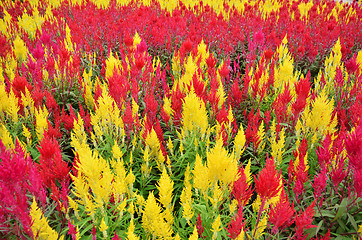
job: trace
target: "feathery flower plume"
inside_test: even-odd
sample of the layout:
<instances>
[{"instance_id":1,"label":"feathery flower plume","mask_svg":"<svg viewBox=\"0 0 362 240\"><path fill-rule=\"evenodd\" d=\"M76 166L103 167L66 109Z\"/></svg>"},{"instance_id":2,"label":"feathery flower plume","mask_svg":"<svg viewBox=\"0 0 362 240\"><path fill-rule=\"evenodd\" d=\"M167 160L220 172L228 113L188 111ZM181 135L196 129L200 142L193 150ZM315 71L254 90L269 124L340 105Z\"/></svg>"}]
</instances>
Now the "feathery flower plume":
<instances>
[{"instance_id":1,"label":"feathery flower plume","mask_svg":"<svg viewBox=\"0 0 362 240\"><path fill-rule=\"evenodd\" d=\"M166 169L164 166L162 173L162 174L158 182L157 188L159 191L159 201L166 210L165 211L165 219L166 219L168 223L172 224L173 220L172 212L173 208L172 202L173 194L174 184L172 180L168 174Z\"/></svg>"},{"instance_id":2,"label":"feathery flower plume","mask_svg":"<svg viewBox=\"0 0 362 240\"><path fill-rule=\"evenodd\" d=\"M72 239L72 240L76 240L79 239L79 234L78 227L76 227L76 226L72 224L70 220L68 220L68 229L69 227L68 235L71 235Z\"/></svg>"},{"instance_id":3,"label":"feathery flower plume","mask_svg":"<svg viewBox=\"0 0 362 240\"><path fill-rule=\"evenodd\" d=\"M258 175L258 177L255 177L255 185L256 191L262 200L265 201L277 196L281 188L280 184L281 178L281 174L276 171L274 160L271 158L267 157L266 164L265 166Z\"/></svg>"},{"instance_id":4,"label":"feathery flower plume","mask_svg":"<svg viewBox=\"0 0 362 240\"><path fill-rule=\"evenodd\" d=\"M228 228L225 230L227 230L229 234L227 236L231 238L232 239L238 239L238 238L245 230L245 224L246 224L243 217L243 207L241 206L240 205L237 213L228 225ZM242 237L241 239L243 239Z\"/></svg>"},{"instance_id":5,"label":"feathery flower plume","mask_svg":"<svg viewBox=\"0 0 362 240\"><path fill-rule=\"evenodd\" d=\"M205 226L202 225L201 213L200 212L198 218L197 216L196 226L198 234L202 239L205 239L205 237L203 237L203 233L205 229Z\"/></svg>"},{"instance_id":6,"label":"feathery flower plume","mask_svg":"<svg viewBox=\"0 0 362 240\"><path fill-rule=\"evenodd\" d=\"M358 125L355 129L354 133L349 134L348 137L346 137L345 141L347 153L349 160L349 164L356 170L362 170L362 121L361 119Z\"/></svg>"},{"instance_id":7,"label":"feathery flower plume","mask_svg":"<svg viewBox=\"0 0 362 240\"><path fill-rule=\"evenodd\" d=\"M210 180L208 177L208 168L202 163L202 159L201 158L197 153L196 158L194 168L192 171L194 177L193 178L193 187L200 190L202 194L206 194L208 189L209 189L211 182L210 184Z\"/></svg>"},{"instance_id":8,"label":"feathery flower plume","mask_svg":"<svg viewBox=\"0 0 362 240\"><path fill-rule=\"evenodd\" d=\"M45 135L45 137L41 141L38 148L39 152L40 152L39 163L38 167L41 175L46 186L50 187L52 182L55 184L57 179L60 183L64 183L69 181L69 168L66 162L62 161L62 156L59 144L55 139L51 139L49 136Z\"/></svg>"},{"instance_id":9,"label":"feathery flower plume","mask_svg":"<svg viewBox=\"0 0 362 240\"><path fill-rule=\"evenodd\" d=\"M164 218L164 213L163 215L162 210L158 203L157 203L155 198L153 192L151 192L148 197L146 201L142 216L142 225L144 229L146 232L154 237L158 237L162 238L171 239L172 231L172 229L170 225L166 222Z\"/></svg>"},{"instance_id":10,"label":"feathery flower plume","mask_svg":"<svg viewBox=\"0 0 362 240\"><path fill-rule=\"evenodd\" d=\"M321 171L321 172L316 175L315 174L314 180L312 184L312 185L314 189L314 194L316 199L318 199L325 190L327 182L327 169L323 167ZM321 205L323 202L323 198L320 202Z\"/></svg>"},{"instance_id":11,"label":"feathery flower plume","mask_svg":"<svg viewBox=\"0 0 362 240\"><path fill-rule=\"evenodd\" d=\"M218 215L214 222L213 221L211 232L212 230L213 234L212 238L213 240L217 239L218 233L219 232L220 232L222 228L221 227L222 223L220 219L220 215Z\"/></svg>"},{"instance_id":12,"label":"feathery flower plume","mask_svg":"<svg viewBox=\"0 0 362 240\"><path fill-rule=\"evenodd\" d=\"M135 229L135 227L134 222L132 217L130 223L130 224L128 228L127 235L127 240L139 240L139 237L134 233Z\"/></svg>"},{"instance_id":13,"label":"feathery flower plume","mask_svg":"<svg viewBox=\"0 0 362 240\"><path fill-rule=\"evenodd\" d=\"M276 205L272 205L270 211L269 216L269 220L274 226L272 230L272 233L276 234L276 232L284 229L289 226L293 223L293 219L295 212L293 204L291 205L290 205L288 197L285 191L283 189L282 192L278 202L277 201Z\"/></svg>"},{"instance_id":14,"label":"feathery flower plume","mask_svg":"<svg viewBox=\"0 0 362 240\"><path fill-rule=\"evenodd\" d=\"M244 206L247 204L253 193L253 192L252 188L247 180L247 178L244 170L243 167L240 167L238 173L239 178L233 183L232 195L234 196L240 206Z\"/></svg>"},{"instance_id":15,"label":"feathery flower plume","mask_svg":"<svg viewBox=\"0 0 362 240\"><path fill-rule=\"evenodd\" d=\"M183 217L187 220L188 224L189 222L194 215L192 194L192 186L190 182L191 177L190 173L190 169L189 165L188 165L185 172L184 185L184 187L181 193L180 199L182 208L183 208L182 213Z\"/></svg>"},{"instance_id":16,"label":"feathery flower plume","mask_svg":"<svg viewBox=\"0 0 362 240\"><path fill-rule=\"evenodd\" d=\"M32 219L29 215L28 207L29 207L27 194L34 196L41 201L42 205L46 203L46 196L43 186L43 182L38 170L30 157L26 155L23 149L17 140L13 150L7 150L1 140L0 142L0 190L0 228L4 230L4 232L20 237L22 233L32 236L31 223ZM12 227L14 226L7 224L11 218L19 228Z\"/></svg>"},{"instance_id":17,"label":"feathery flower plume","mask_svg":"<svg viewBox=\"0 0 362 240\"><path fill-rule=\"evenodd\" d=\"M193 232L188 239L191 240L198 240L199 238L199 236L198 231L196 226L195 225Z\"/></svg>"},{"instance_id":18,"label":"feathery flower plume","mask_svg":"<svg viewBox=\"0 0 362 240\"><path fill-rule=\"evenodd\" d=\"M182 114L183 124L183 129L186 134L190 134L190 132L192 132L204 134L206 131L208 127L208 115L206 109L205 103L192 91L184 98L183 110Z\"/></svg>"},{"instance_id":19,"label":"feathery flower plume","mask_svg":"<svg viewBox=\"0 0 362 240\"><path fill-rule=\"evenodd\" d=\"M209 179L212 185L220 181L224 186L228 185L232 183L237 179L238 169L238 164L236 160L231 156L228 153L223 147L223 142L220 138L216 140L216 146L207 153L207 164Z\"/></svg>"},{"instance_id":20,"label":"feathery flower plume","mask_svg":"<svg viewBox=\"0 0 362 240\"><path fill-rule=\"evenodd\" d=\"M315 200L310 206L305 209L305 211L300 211L296 217L295 220L296 239L305 239L306 235L304 234L304 230L311 228L318 227L312 224L315 212L314 208L315 206Z\"/></svg>"},{"instance_id":21,"label":"feathery flower plume","mask_svg":"<svg viewBox=\"0 0 362 240\"><path fill-rule=\"evenodd\" d=\"M63 236L59 236L57 232L50 227L46 218L38 207L37 202L36 204L35 198L33 198L33 202L31 206L30 215L32 219L32 224L31 226L33 234L36 239L59 239L61 240L65 238Z\"/></svg>"}]
</instances>

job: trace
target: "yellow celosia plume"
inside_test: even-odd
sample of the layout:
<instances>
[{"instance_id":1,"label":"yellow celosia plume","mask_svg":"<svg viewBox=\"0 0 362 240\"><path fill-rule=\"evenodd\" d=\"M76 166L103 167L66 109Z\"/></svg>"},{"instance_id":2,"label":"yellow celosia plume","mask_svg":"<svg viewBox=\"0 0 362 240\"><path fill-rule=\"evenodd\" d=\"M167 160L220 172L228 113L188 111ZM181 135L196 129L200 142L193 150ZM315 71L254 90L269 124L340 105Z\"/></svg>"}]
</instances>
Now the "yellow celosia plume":
<instances>
[{"instance_id":1,"label":"yellow celosia plume","mask_svg":"<svg viewBox=\"0 0 362 240\"><path fill-rule=\"evenodd\" d=\"M166 168L164 167L160 178L157 185L157 188L159 192L159 201L165 209L170 209L172 212L173 207L172 202L173 196L174 184L172 180L168 174Z\"/></svg>"},{"instance_id":2,"label":"yellow celosia plume","mask_svg":"<svg viewBox=\"0 0 362 240\"><path fill-rule=\"evenodd\" d=\"M193 92L191 92L185 97L184 101L183 108L182 116L183 114L183 130L186 135L194 133L200 133L204 136L208 128L208 115L206 109L205 103Z\"/></svg>"},{"instance_id":3,"label":"yellow celosia plume","mask_svg":"<svg viewBox=\"0 0 362 240\"><path fill-rule=\"evenodd\" d=\"M242 125L241 123L237 134L235 137L234 142L234 153L235 159L239 159L240 157L243 153L245 149L246 138L244 130Z\"/></svg>"},{"instance_id":4,"label":"yellow celosia plume","mask_svg":"<svg viewBox=\"0 0 362 240\"><path fill-rule=\"evenodd\" d=\"M19 23L18 21L19 27L20 27L28 34L29 34L30 39L34 38L37 30L40 30L41 32L41 27L44 21L45 21L44 17L40 14L37 8L38 7L35 7L32 16L28 15L26 11L25 12L21 17L22 18L18 17Z\"/></svg>"},{"instance_id":5,"label":"yellow celosia plume","mask_svg":"<svg viewBox=\"0 0 362 240\"><path fill-rule=\"evenodd\" d=\"M313 102L311 111L308 106L303 113L302 117L302 121L305 125L306 128L309 128L311 133L315 133L319 136L322 136L328 133L332 134L336 131L337 123L337 116L333 117L334 105L334 99L328 99L327 93L325 87L322 91Z\"/></svg>"},{"instance_id":6,"label":"yellow celosia plume","mask_svg":"<svg viewBox=\"0 0 362 240\"><path fill-rule=\"evenodd\" d=\"M325 61L325 68L323 72L325 79L326 84L325 85L324 89L325 87L327 90L327 94L332 93L334 93L334 84L336 73L337 67L341 67L342 65L341 61L342 57L340 40L338 39L334 46L333 45L332 51ZM320 82L322 75L322 70L321 70L318 75L316 83L316 91L319 92L322 90L321 82Z\"/></svg>"},{"instance_id":7,"label":"yellow celosia plume","mask_svg":"<svg viewBox=\"0 0 362 240\"><path fill-rule=\"evenodd\" d=\"M165 221L164 215L161 208L158 203L157 203L153 193L151 191L146 201L142 216L142 226L146 232L152 236L152 238L171 239L172 239L172 234L173 232L171 227L170 224Z\"/></svg>"},{"instance_id":8,"label":"yellow celosia plume","mask_svg":"<svg viewBox=\"0 0 362 240\"><path fill-rule=\"evenodd\" d=\"M197 65L192 56L190 55L187 59L185 64L184 65L185 72L184 73L181 77L178 82L175 82L174 87L175 88L178 84L176 83L179 83L179 88L180 86L181 91L186 92L187 90L187 86L191 85L192 79L194 74L195 74L197 67Z\"/></svg>"},{"instance_id":9,"label":"yellow celosia plume","mask_svg":"<svg viewBox=\"0 0 362 240\"><path fill-rule=\"evenodd\" d=\"M191 240L198 240L199 239L199 235L197 229L196 224L195 224L193 232L188 239Z\"/></svg>"},{"instance_id":10,"label":"yellow celosia plume","mask_svg":"<svg viewBox=\"0 0 362 240\"><path fill-rule=\"evenodd\" d=\"M26 118L30 113L30 115L34 115L35 111L34 100L32 99L30 91L29 92L28 88L25 88L25 93L24 95L21 91L21 100L24 108L25 116Z\"/></svg>"},{"instance_id":11,"label":"yellow celosia plume","mask_svg":"<svg viewBox=\"0 0 362 240\"><path fill-rule=\"evenodd\" d=\"M269 139L270 145L271 143L271 150L272 148L271 154L276 163L277 167L278 165L279 167L282 162L285 144L285 132L284 127L279 133L279 139L277 139L276 131L276 127L275 118L270 128L271 130L271 136Z\"/></svg>"},{"instance_id":12,"label":"yellow celosia plume","mask_svg":"<svg viewBox=\"0 0 362 240\"><path fill-rule=\"evenodd\" d=\"M155 131L153 127L152 127L151 131L150 131L145 140L146 149L147 148L149 148L150 152L149 152L152 157L157 157L160 150L160 142ZM161 164L160 162L159 164Z\"/></svg>"},{"instance_id":13,"label":"yellow celosia plume","mask_svg":"<svg viewBox=\"0 0 362 240\"><path fill-rule=\"evenodd\" d=\"M8 150L10 149L14 149L15 147L14 142L10 134L10 133L6 127L6 126L1 123L0 132L0 138L3 143Z\"/></svg>"},{"instance_id":14,"label":"yellow celosia plume","mask_svg":"<svg viewBox=\"0 0 362 240\"><path fill-rule=\"evenodd\" d=\"M5 101L8 101L8 106L6 110L6 112L11 118L14 123L17 123L18 121L18 113L20 109L18 100L13 91L11 90L8 96L8 99L5 98ZM45 107L44 109L46 110Z\"/></svg>"},{"instance_id":15,"label":"yellow celosia plume","mask_svg":"<svg viewBox=\"0 0 362 240\"><path fill-rule=\"evenodd\" d=\"M117 136L117 138L124 138L125 134L124 133L124 124L121 117L121 111L118 107L114 100L109 94L106 88L102 89L102 94L99 98L97 102L97 106L94 114L91 114L91 123L94 128L96 136L101 140L103 135L113 136Z\"/></svg>"},{"instance_id":16,"label":"yellow celosia plume","mask_svg":"<svg viewBox=\"0 0 362 240\"><path fill-rule=\"evenodd\" d=\"M35 110L36 128L36 133L39 140L39 141L43 139L44 135L44 132L47 130L48 126L48 117L49 113L46 107L44 105L43 108L40 108Z\"/></svg>"},{"instance_id":17,"label":"yellow celosia plume","mask_svg":"<svg viewBox=\"0 0 362 240\"><path fill-rule=\"evenodd\" d=\"M13 50L18 61L25 61L27 58L28 50L24 42L18 35L14 41L14 46Z\"/></svg>"},{"instance_id":18,"label":"yellow celosia plume","mask_svg":"<svg viewBox=\"0 0 362 240\"><path fill-rule=\"evenodd\" d=\"M194 177L193 178L193 187L200 190L202 194L204 194L205 197L210 186L210 180L208 177L208 170L207 166L204 165L200 156L197 153L196 158L194 168L192 172Z\"/></svg>"},{"instance_id":19,"label":"yellow celosia plume","mask_svg":"<svg viewBox=\"0 0 362 240\"><path fill-rule=\"evenodd\" d=\"M306 17L307 22L308 20L308 13L310 9L311 9L313 5L313 1L309 1L306 3L303 2L298 5L298 8L300 12L302 18L305 17Z\"/></svg>"},{"instance_id":20,"label":"yellow celosia plume","mask_svg":"<svg viewBox=\"0 0 362 240\"><path fill-rule=\"evenodd\" d=\"M288 43L287 36L285 36L281 44L277 49L277 50L279 57L278 64L275 68L275 80L274 85L276 92L282 92L285 90L285 86L288 85L291 91L293 97L295 94L294 85L298 80L298 73L294 75L294 69L293 67L294 61L288 49L287 44Z\"/></svg>"},{"instance_id":21,"label":"yellow celosia plume","mask_svg":"<svg viewBox=\"0 0 362 240\"><path fill-rule=\"evenodd\" d=\"M218 215L212 225L212 229L211 229L213 233L212 239L214 240L217 239L218 233L222 228L222 224L221 222L220 215Z\"/></svg>"},{"instance_id":22,"label":"yellow celosia plume","mask_svg":"<svg viewBox=\"0 0 362 240\"><path fill-rule=\"evenodd\" d=\"M207 154L207 159L208 177L212 185L216 184L219 181L223 186L227 186L232 183L237 179L238 165L237 161L234 157L229 155L225 148L223 148L223 141L220 139L218 139L214 148L210 150Z\"/></svg>"},{"instance_id":23,"label":"yellow celosia plume","mask_svg":"<svg viewBox=\"0 0 362 240\"><path fill-rule=\"evenodd\" d=\"M188 165L185 172L184 187L181 194L180 198L182 209L183 207L182 214L182 216L187 220L188 224L191 218L192 218L194 214L193 206L192 190L192 186L190 182L191 178L190 169L189 165Z\"/></svg>"},{"instance_id":24,"label":"yellow celosia plume","mask_svg":"<svg viewBox=\"0 0 362 240\"><path fill-rule=\"evenodd\" d=\"M34 235L34 239L38 239L51 240L58 239L63 240L64 238L63 236L59 236L58 233L49 226L47 218L43 215L42 211L39 209L34 197L33 198L33 202L31 206L30 212L29 214L32 220L32 223L31 228Z\"/></svg>"},{"instance_id":25,"label":"yellow celosia plume","mask_svg":"<svg viewBox=\"0 0 362 240\"><path fill-rule=\"evenodd\" d=\"M105 75L106 79L107 79L113 76L115 73L120 74L120 72L122 69L122 65L117 55L115 57L111 51L110 54L110 55L106 61L106 73Z\"/></svg>"},{"instance_id":26,"label":"yellow celosia plume","mask_svg":"<svg viewBox=\"0 0 362 240\"><path fill-rule=\"evenodd\" d=\"M139 237L134 233L135 229L135 227L134 222L132 217L130 223L130 224L128 228L127 235L127 240L139 240Z\"/></svg>"},{"instance_id":27,"label":"yellow celosia plume","mask_svg":"<svg viewBox=\"0 0 362 240\"><path fill-rule=\"evenodd\" d=\"M200 59L200 66L201 68L205 68L206 66L206 60L209 56L210 54L207 48L207 46L204 42L203 39L200 44L199 44L197 48L198 50L198 54L197 58Z\"/></svg>"}]
</instances>

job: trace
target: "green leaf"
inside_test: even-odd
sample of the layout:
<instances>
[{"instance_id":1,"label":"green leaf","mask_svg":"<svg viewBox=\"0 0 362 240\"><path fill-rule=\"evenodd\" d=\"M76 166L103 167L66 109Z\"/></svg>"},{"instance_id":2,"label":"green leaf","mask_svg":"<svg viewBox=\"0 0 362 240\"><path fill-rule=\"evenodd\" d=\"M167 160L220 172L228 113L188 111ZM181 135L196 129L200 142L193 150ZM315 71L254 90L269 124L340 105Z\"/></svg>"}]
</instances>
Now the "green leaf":
<instances>
[{"instance_id":1,"label":"green leaf","mask_svg":"<svg viewBox=\"0 0 362 240\"><path fill-rule=\"evenodd\" d=\"M185 229L187 223L186 219L182 218L181 218L179 222L180 222L182 229Z\"/></svg>"},{"instance_id":2,"label":"green leaf","mask_svg":"<svg viewBox=\"0 0 362 240\"><path fill-rule=\"evenodd\" d=\"M315 234L317 235L323 224L324 220L322 220L318 223Z\"/></svg>"},{"instance_id":3,"label":"green leaf","mask_svg":"<svg viewBox=\"0 0 362 240\"><path fill-rule=\"evenodd\" d=\"M345 237L340 235L336 237L335 240L344 240L347 238Z\"/></svg>"},{"instance_id":4,"label":"green leaf","mask_svg":"<svg viewBox=\"0 0 362 240\"><path fill-rule=\"evenodd\" d=\"M321 225L322 225L323 221L320 221L317 227L315 228L309 228L305 230L305 234L308 234L309 237L312 238L316 236L319 230Z\"/></svg>"},{"instance_id":5,"label":"green leaf","mask_svg":"<svg viewBox=\"0 0 362 240\"><path fill-rule=\"evenodd\" d=\"M339 228L337 229L337 233L340 232L340 233L344 233L348 230L346 225L345 224L344 220L340 219L337 220L337 221L339 224Z\"/></svg>"},{"instance_id":6,"label":"green leaf","mask_svg":"<svg viewBox=\"0 0 362 240\"><path fill-rule=\"evenodd\" d=\"M332 220L333 222L340 218L343 215L347 212L347 208L348 200L347 198L344 198L339 206L339 208L334 219Z\"/></svg>"},{"instance_id":7,"label":"green leaf","mask_svg":"<svg viewBox=\"0 0 362 240\"><path fill-rule=\"evenodd\" d=\"M352 225L356 231L358 231L358 227L356 222L354 218L351 214L347 213L347 214L349 221Z\"/></svg>"},{"instance_id":8,"label":"green leaf","mask_svg":"<svg viewBox=\"0 0 362 240\"><path fill-rule=\"evenodd\" d=\"M321 212L319 212L319 211L315 213L315 217L323 217L321 216L326 217L333 218L336 216L329 211L327 210L321 210Z\"/></svg>"},{"instance_id":9,"label":"green leaf","mask_svg":"<svg viewBox=\"0 0 362 240\"><path fill-rule=\"evenodd\" d=\"M76 224L81 227L78 228L82 229L87 223L92 221L92 218L90 217L86 217L88 218L83 219L79 222ZM82 236L88 231L92 228L93 228L93 224L89 224L81 231L80 236Z\"/></svg>"}]
</instances>

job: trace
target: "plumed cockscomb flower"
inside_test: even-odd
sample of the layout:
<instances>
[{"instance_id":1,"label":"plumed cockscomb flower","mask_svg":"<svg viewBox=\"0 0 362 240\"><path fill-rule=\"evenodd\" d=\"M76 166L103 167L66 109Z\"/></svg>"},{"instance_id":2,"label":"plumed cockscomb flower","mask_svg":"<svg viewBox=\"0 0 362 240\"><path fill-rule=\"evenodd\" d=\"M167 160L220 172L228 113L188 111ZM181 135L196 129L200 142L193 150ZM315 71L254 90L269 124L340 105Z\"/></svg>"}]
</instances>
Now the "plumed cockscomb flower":
<instances>
[{"instance_id":1,"label":"plumed cockscomb flower","mask_svg":"<svg viewBox=\"0 0 362 240\"><path fill-rule=\"evenodd\" d=\"M24 96L27 88L29 92L30 90L31 92L32 87L24 76L20 76L18 75L20 74L16 73L14 78L11 84L12 84L12 90L13 90L15 95L20 99L21 98L21 94L24 94Z\"/></svg>"},{"instance_id":2,"label":"plumed cockscomb flower","mask_svg":"<svg viewBox=\"0 0 362 240\"><path fill-rule=\"evenodd\" d=\"M145 231L149 234L162 238L170 238L172 234L172 230L170 224L165 221L161 206L156 202L156 197L155 199L154 195L152 191L147 198L143 212L142 219L142 225Z\"/></svg>"},{"instance_id":3,"label":"plumed cockscomb flower","mask_svg":"<svg viewBox=\"0 0 362 240\"><path fill-rule=\"evenodd\" d=\"M120 240L121 238L120 239L117 233L117 232L116 230L114 237L113 236L112 240Z\"/></svg>"},{"instance_id":4,"label":"plumed cockscomb flower","mask_svg":"<svg viewBox=\"0 0 362 240\"><path fill-rule=\"evenodd\" d=\"M359 171L355 171L354 174L353 178L354 182L354 186L356 193L358 197L362 197L362 170L357 170Z\"/></svg>"},{"instance_id":5,"label":"plumed cockscomb flower","mask_svg":"<svg viewBox=\"0 0 362 240\"><path fill-rule=\"evenodd\" d=\"M257 178L255 178L255 185L256 191L262 200L267 200L272 198L273 197L277 196L277 195L281 188L280 184L281 178L281 174L276 170L274 161L273 159L268 157L266 162L266 166L262 169Z\"/></svg>"},{"instance_id":6,"label":"plumed cockscomb flower","mask_svg":"<svg viewBox=\"0 0 362 240\"><path fill-rule=\"evenodd\" d=\"M271 49L269 49L265 51L264 54L265 59L269 60L273 57L274 53Z\"/></svg>"},{"instance_id":7,"label":"plumed cockscomb flower","mask_svg":"<svg viewBox=\"0 0 362 240\"><path fill-rule=\"evenodd\" d=\"M289 203L289 201L288 197L285 192L286 191L282 191L280 198L276 205L272 205L270 210L269 217L269 221L275 226L272 230L273 234L277 232L277 230L281 230L289 226L293 223L295 212L294 206Z\"/></svg>"},{"instance_id":8,"label":"plumed cockscomb flower","mask_svg":"<svg viewBox=\"0 0 362 240\"><path fill-rule=\"evenodd\" d=\"M356 60L356 58L351 58L350 60L345 63L346 68L348 73L350 74L356 71L357 69L358 71L359 65Z\"/></svg>"},{"instance_id":9,"label":"plumed cockscomb flower","mask_svg":"<svg viewBox=\"0 0 362 240\"><path fill-rule=\"evenodd\" d=\"M14 236L19 236L24 233L32 237L31 224L31 219L28 213L29 202L28 196L31 195L39 199L42 205L46 203L46 198L42 180L37 168L34 165L32 159L26 155L23 149L17 140L14 150L7 150L0 139L0 190L0 227L3 232L10 234ZM8 224L10 219L15 223L17 227Z\"/></svg>"},{"instance_id":10,"label":"plumed cockscomb flower","mask_svg":"<svg viewBox=\"0 0 362 240\"><path fill-rule=\"evenodd\" d=\"M19 36L17 36L13 43L14 43L14 51L15 55L18 60L25 60L28 52L28 50L25 43L24 42Z\"/></svg>"},{"instance_id":11,"label":"plumed cockscomb flower","mask_svg":"<svg viewBox=\"0 0 362 240\"><path fill-rule=\"evenodd\" d=\"M35 49L34 49L32 53L33 57L37 60L39 60L43 59L45 53L44 48L40 45L42 44L37 44Z\"/></svg>"},{"instance_id":12,"label":"plumed cockscomb flower","mask_svg":"<svg viewBox=\"0 0 362 240\"><path fill-rule=\"evenodd\" d=\"M321 172L317 174L314 178L312 185L314 189L314 194L316 199L318 199L324 190L325 190L327 181L327 170L326 168L322 168Z\"/></svg>"},{"instance_id":13,"label":"plumed cockscomb flower","mask_svg":"<svg viewBox=\"0 0 362 240\"><path fill-rule=\"evenodd\" d=\"M72 240L76 240L77 238L77 234L79 234L79 232L77 228L74 224L73 225L69 219L68 221L68 229L69 227L68 236L69 234L72 238Z\"/></svg>"},{"instance_id":14,"label":"plumed cockscomb flower","mask_svg":"<svg viewBox=\"0 0 362 240\"><path fill-rule=\"evenodd\" d=\"M265 37L262 31L260 30L257 32L256 32L253 39L257 45L263 45L264 43Z\"/></svg>"},{"instance_id":15,"label":"plumed cockscomb flower","mask_svg":"<svg viewBox=\"0 0 362 240\"><path fill-rule=\"evenodd\" d=\"M193 47L193 43L190 39L186 39L186 41L182 44L183 48L184 46L185 52L189 52L191 51Z\"/></svg>"},{"instance_id":16,"label":"plumed cockscomb flower","mask_svg":"<svg viewBox=\"0 0 362 240\"><path fill-rule=\"evenodd\" d=\"M244 169L241 167L238 174L239 176L238 180L235 181L233 185L232 193L236 200L238 201L239 205L244 206L247 204L253 193L250 184L248 183L246 175Z\"/></svg>"},{"instance_id":17,"label":"plumed cockscomb flower","mask_svg":"<svg viewBox=\"0 0 362 240\"><path fill-rule=\"evenodd\" d=\"M346 146L347 154L349 158L349 162L355 170L362 170L362 120L361 120L353 133L348 136L345 141Z\"/></svg>"},{"instance_id":18,"label":"plumed cockscomb flower","mask_svg":"<svg viewBox=\"0 0 362 240\"><path fill-rule=\"evenodd\" d=\"M330 236L330 230L328 229L327 233L323 236L319 236L315 238L312 239L314 240L330 240L331 239Z\"/></svg>"},{"instance_id":19,"label":"plumed cockscomb flower","mask_svg":"<svg viewBox=\"0 0 362 240\"><path fill-rule=\"evenodd\" d=\"M2 34L0 34L0 57L1 57L5 59L6 59L6 57L11 50L11 46L6 37Z\"/></svg>"},{"instance_id":20,"label":"plumed cockscomb flower","mask_svg":"<svg viewBox=\"0 0 362 240\"><path fill-rule=\"evenodd\" d=\"M223 143L222 139L218 139L214 148L210 150L207 154L207 159L208 177L212 185L218 181L223 185L227 185L232 184L236 180L238 172L238 163L233 157L229 155L225 148L223 148Z\"/></svg>"},{"instance_id":21,"label":"plumed cockscomb flower","mask_svg":"<svg viewBox=\"0 0 362 240\"><path fill-rule=\"evenodd\" d=\"M335 189L337 189L340 183L344 180L347 175L347 171L345 168L345 163L344 158L339 157L337 160L330 173L330 177L334 185Z\"/></svg>"},{"instance_id":22,"label":"plumed cockscomb flower","mask_svg":"<svg viewBox=\"0 0 362 240\"><path fill-rule=\"evenodd\" d=\"M217 60L215 59L213 54L210 54L208 58L206 59L206 63L209 69L213 69L215 66L217 62Z\"/></svg>"},{"instance_id":23,"label":"plumed cockscomb flower","mask_svg":"<svg viewBox=\"0 0 362 240\"><path fill-rule=\"evenodd\" d=\"M205 226L202 225L201 213L199 213L199 216L197 218L196 225L197 231L199 235L202 239L204 239L206 238L202 236L205 229Z\"/></svg>"},{"instance_id":24,"label":"plumed cockscomb flower","mask_svg":"<svg viewBox=\"0 0 362 240\"><path fill-rule=\"evenodd\" d=\"M59 144L55 139L52 139L46 135L42 140L38 148L39 152L40 152L39 163L38 167L43 180L46 186L50 187L52 182L54 184L57 179L59 182L69 182L69 168L66 162L62 160L62 156Z\"/></svg>"},{"instance_id":25,"label":"plumed cockscomb flower","mask_svg":"<svg viewBox=\"0 0 362 240\"><path fill-rule=\"evenodd\" d=\"M245 224L246 224L243 217L243 208L240 206L236 215L231 221L226 230L227 230L229 234L226 236L228 236L232 239L237 239L240 234L244 231L245 231Z\"/></svg>"},{"instance_id":26,"label":"plumed cockscomb flower","mask_svg":"<svg viewBox=\"0 0 362 240\"><path fill-rule=\"evenodd\" d=\"M183 124L183 129L187 135L190 132L199 132L203 134L205 133L208 127L208 116L205 103L193 92L190 92L185 98L184 100L182 116L183 118L182 122Z\"/></svg>"},{"instance_id":27,"label":"plumed cockscomb flower","mask_svg":"<svg viewBox=\"0 0 362 240\"><path fill-rule=\"evenodd\" d=\"M361 120L353 133L348 136L345 141L347 153L349 159L349 163L353 169L354 186L358 196L362 196L362 142L362 120Z\"/></svg>"},{"instance_id":28,"label":"plumed cockscomb flower","mask_svg":"<svg viewBox=\"0 0 362 240\"><path fill-rule=\"evenodd\" d=\"M321 167L325 167L329 165L331 161L332 158L330 150L330 146L332 142L331 137L330 135L326 135L325 139L323 141L322 146L318 147L317 148L317 154L319 163Z\"/></svg>"},{"instance_id":29,"label":"plumed cockscomb flower","mask_svg":"<svg viewBox=\"0 0 362 240\"><path fill-rule=\"evenodd\" d=\"M296 239L305 239L304 236L305 238L304 230L315 227L317 226L313 225L312 224L314 217L315 212L314 208L315 206L315 202L314 202L302 212L301 210L295 220L296 229L295 227L296 233Z\"/></svg>"}]
</instances>

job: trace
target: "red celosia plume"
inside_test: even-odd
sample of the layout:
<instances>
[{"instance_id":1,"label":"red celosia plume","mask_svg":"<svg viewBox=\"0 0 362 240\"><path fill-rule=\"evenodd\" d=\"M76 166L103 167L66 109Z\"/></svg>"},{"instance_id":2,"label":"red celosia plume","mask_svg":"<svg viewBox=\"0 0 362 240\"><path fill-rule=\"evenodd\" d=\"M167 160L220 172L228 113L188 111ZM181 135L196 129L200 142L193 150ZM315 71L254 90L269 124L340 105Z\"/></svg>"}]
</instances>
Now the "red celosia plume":
<instances>
[{"instance_id":1,"label":"red celosia plume","mask_svg":"<svg viewBox=\"0 0 362 240\"><path fill-rule=\"evenodd\" d=\"M259 173L257 177L255 177L255 187L256 191L262 200L268 200L277 195L281 188L280 184L281 182L281 173L276 170L274 161L273 159L268 157L266 163L265 167Z\"/></svg>"}]
</instances>

